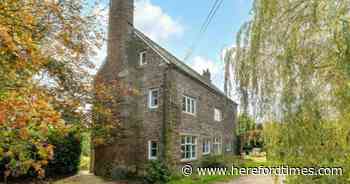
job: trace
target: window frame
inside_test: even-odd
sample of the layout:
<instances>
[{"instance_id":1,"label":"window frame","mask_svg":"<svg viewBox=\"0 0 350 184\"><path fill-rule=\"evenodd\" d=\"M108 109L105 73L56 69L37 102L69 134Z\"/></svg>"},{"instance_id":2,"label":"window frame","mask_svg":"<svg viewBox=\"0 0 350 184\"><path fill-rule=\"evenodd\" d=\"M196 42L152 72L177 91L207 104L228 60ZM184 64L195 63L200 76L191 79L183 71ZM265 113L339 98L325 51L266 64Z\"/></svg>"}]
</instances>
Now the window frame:
<instances>
[{"instance_id":1,"label":"window frame","mask_svg":"<svg viewBox=\"0 0 350 184\"><path fill-rule=\"evenodd\" d=\"M181 142L181 161L192 161L197 159L198 157L198 136L192 135L182 135L180 136ZM189 153L189 157L187 157L187 153ZM189 150L186 149L189 148ZM192 141L187 141L190 140ZM194 142L193 140L194 138ZM183 141L184 139L184 143ZM184 146L184 150L183 148Z\"/></svg>"},{"instance_id":2,"label":"window frame","mask_svg":"<svg viewBox=\"0 0 350 184\"><path fill-rule=\"evenodd\" d=\"M223 121L223 115L221 109L217 108L214 108L214 120L218 122L219 122Z\"/></svg>"},{"instance_id":3,"label":"window frame","mask_svg":"<svg viewBox=\"0 0 350 184\"><path fill-rule=\"evenodd\" d=\"M207 155L210 154L211 150L211 142L209 138L204 138L203 141L202 148L203 146L202 153L203 155Z\"/></svg>"},{"instance_id":4,"label":"window frame","mask_svg":"<svg viewBox=\"0 0 350 184\"><path fill-rule=\"evenodd\" d=\"M141 51L139 54L139 65L142 66L146 65L147 63L146 57L147 58L146 56L147 54L146 53L148 52L144 51Z\"/></svg>"},{"instance_id":5,"label":"window frame","mask_svg":"<svg viewBox=\"0 0 350 184\"><path fill-rule=\"evenodd\" d=\"M149 89L148 92L148 105L149 109L155 109L159 107L159 100L160 92L159 88L151 88L153 89ZM153 105L153 92L156 91L157 93L157 104L155 105Z\"/></svg>"},{"instance_id":6,"label":"window frame","mask_svg":"<svg viewBox=\"0 0 350 184\"><path fill-rule=\"evenodd\" d=\"M158 142L153 140L149 140L148 143L148 159L151 160L156 160L158 157ZM156 153L156 156L153 156L152 153L152 151L155 149ZM156 146L156 148L154 148L152 146L154 142Z\"/></svg>"},{"instance_id":7,"label":"window frame","mask_svg":"<svg viewBox=\"0 0 350 184\"><path fill-rule=\"evenodd\" d=\"M216 155L221 155L222 153L222 138L221 136L217 136L213 138L213 153ZM217 150L214 149L216 148Z\"/></svg>"},{"instance_id":8,"label":"window frame","mask_svg":"<svg viewBox=\"0 0 350 184\"><path fill-rule=\"evenodd\" d=\"M183 95L182 98L182 112L192 115L194 115L195 116L197 112L197 100L196 98L185 95Z\"/></svg>"}]
</instances>

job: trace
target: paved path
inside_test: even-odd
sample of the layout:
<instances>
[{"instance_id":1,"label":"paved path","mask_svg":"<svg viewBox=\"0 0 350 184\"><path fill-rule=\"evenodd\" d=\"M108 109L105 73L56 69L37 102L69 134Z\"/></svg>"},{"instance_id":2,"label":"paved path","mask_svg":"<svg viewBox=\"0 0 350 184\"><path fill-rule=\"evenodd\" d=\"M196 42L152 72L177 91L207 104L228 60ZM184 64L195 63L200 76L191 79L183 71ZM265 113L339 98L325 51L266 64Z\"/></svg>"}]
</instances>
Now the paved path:
<instances>
[{"instance_id":1,"label":"paved path","mask_svg":"<svg viewBox=\"0 0 350 184\"><path fill-rule=\"evenodd\" d=\"M242 176L244 177L239 177L239 178L227 183L217 183L220 184L274 184L274 179L270 176Z\"/></svg>"}]
</instances>

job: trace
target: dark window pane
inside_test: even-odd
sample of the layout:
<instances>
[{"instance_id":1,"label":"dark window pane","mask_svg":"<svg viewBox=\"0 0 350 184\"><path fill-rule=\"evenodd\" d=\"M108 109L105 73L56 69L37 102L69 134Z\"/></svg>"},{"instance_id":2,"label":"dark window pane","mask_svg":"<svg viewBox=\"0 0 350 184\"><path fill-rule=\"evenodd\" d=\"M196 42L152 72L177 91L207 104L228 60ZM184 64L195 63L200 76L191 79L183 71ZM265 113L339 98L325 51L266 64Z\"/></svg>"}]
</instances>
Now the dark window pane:
<instances>
[{"instance_id":1,"label":"dark window pane","mask_svg":"<svg viewBox=\"0 0 350 184\"><path fill-rule=\"evenodd\" d=\"M157 143L156 142L152 142L151 146L153 150L154 149L157 149Z\"/></svg>"},{"instance_id":2,"label":"dark window pane","mask_svg":"<svg viewBox=\"0 0 350 184\"><path fill-rule=\"evenodd\" d=\"M186 108L187 112L190 112L190 100L191 99L187 98L187 110Z\"/></svg>"},{"instance_id":3,"label":"dark window pane","mask_svg":"<svg viewBox=\"0 0 350 184\"><path fill-rule=\"evenodd\" d=\"M186 99L187 98L183 97L182 102L182 110L185 111L186 111Z\"/></svg>"},{"instance_id":4,"label":"dark window pane","mask_svg":"<svg viewBox=\"0 0 350 184\"><path fill-rule=\"evenodd\" d=\"M190 158L190 154L191 155L189 151L187 151L186 154L185 158Z\"/></svg>"},{"instance_id":5,"label":"dark window pane","mask_svg":"<svg viewBox=\"0 0 350 184\"><path fill-rule=\"evenodd\" d=\"M186 136L186 143L190 143L190 137L188 136Z\"/></svg>"},{"instance_id":6,"label":"dark window pane","mask_svg":"<svg viewBox=\"0 0 350 184\"><path fill-rule=\"evenodd\" d=\"M157 150L152 150L151 152L151 156L154 157L158 156L157 155Z\"/></svg>"},{"instance_id":7,"label":"dark window pane","mask_svg":"<svg viewBox=\"0 0 350 184\"><path fill-rule=\"evenodd\" d=\"M146 62L146 53L144 53L146 52L142 53L142 64L145 64Z\"/></svg>"},{"instance_id":8,"label":"dark window pane","mask_svg":"<svg viewBox=\"0 0 350 184\"><path fill-rule=\"evenodd\" d=\"M191 113L195 113L195 107L194 100L191 100Z\"/></svg>"}]
</instances>

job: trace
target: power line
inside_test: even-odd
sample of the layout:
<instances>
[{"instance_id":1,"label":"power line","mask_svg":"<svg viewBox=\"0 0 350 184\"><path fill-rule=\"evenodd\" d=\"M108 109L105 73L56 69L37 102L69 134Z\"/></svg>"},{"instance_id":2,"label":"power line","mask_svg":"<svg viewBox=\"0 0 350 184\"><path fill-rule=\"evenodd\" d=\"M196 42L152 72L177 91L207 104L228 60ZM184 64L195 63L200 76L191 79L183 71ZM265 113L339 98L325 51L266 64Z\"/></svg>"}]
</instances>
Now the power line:
<instances>
[{"instance_id":1,"label":"power line","mask_svg":"<svg viewBox=\"0 0 350 184\"><path fill-rule=\"evenodd\" d=\"M209 13L201 27L201 28L195 40L189 48L187 53L186 54L184 59L185 61L190 58L192 54L198 45L199 41L200 42L203 35L207 30L210 24L218 10L222 4L223 2L223 0L215 0L215 1L211 8Z\"/></svg>"},{"instance_id":2,"label":"power line","mask_svg":"<svg viewBox=\"0 0 350 184\"><path fill-rule=\"evenodd\" d=\"M205 31L207 24L208 26L208 21L209 21L213 13L219 2L219 0L215 0L215 1L210 10L210 11L201 27L199 34L200 32L200 34L203 33L204 29Z\"/></svg>"}]
</instances>

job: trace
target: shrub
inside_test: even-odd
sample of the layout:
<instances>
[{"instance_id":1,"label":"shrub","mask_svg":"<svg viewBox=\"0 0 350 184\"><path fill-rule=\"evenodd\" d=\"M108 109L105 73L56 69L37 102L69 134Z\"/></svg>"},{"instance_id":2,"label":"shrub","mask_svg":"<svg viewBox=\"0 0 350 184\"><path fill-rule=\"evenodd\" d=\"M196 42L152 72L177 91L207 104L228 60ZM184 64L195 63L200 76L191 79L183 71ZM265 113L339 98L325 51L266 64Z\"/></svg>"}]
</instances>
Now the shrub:
<instances>
[{"instance_id":1,"label":"shrub","mask_svg":"<svg viewBox=\"0 0 350 184\"><path fill-rule=\"evenodd\" d=\"M78 130L73 130L65 136L63 136L54 131L51 132L48 139L50 144L54 145L54 157L49 163L46 168L46 176L53 177L51 176L72 175L78 172L80 164L81 148L81 138L80 134Z\"/></svg>"},{"instance_id":2,"label":"shrub","mask_svg":"<svg viewBox=\"0 0 350 184\"><path fill-rule=\"evenodd\" d=\"M224 157L220 155L216 155L218 156L208 156L202 159L201 163L201 167L208 168L226 168L225 162L224 161Z\"/></svg>"},{"instance_id":3,"label":"shrub","mask_svg":"<svg viewBox=\"0 0 350 184\"><path fill-rule=\"evenodd\" d=\"M201 167L206 168L227 168L232 166L239 167L243 165L243 163L242 158L241 160L239 156L230 156L218 155L214 155L212 156L208 156L203 158L201 162Z\"/></svg>"},{"instance_id":4,"label":"shrub","mask_svg":"<svg viewBox=\"0 0 350 184\"><path fill-rule=\"evenodd\" d=\"M48 164L45 168L45 177L53 177L65 175L71 175L76 174L79 168L81 149L80 140L81 140L79 131L72 129L68 134L64 135L50 128L50 131L47 143L54 146L54 156L52 160L49 160ZM9 180L16 179L25 179L36 178L37 174L33 168L29 168L25 175L22 174L17 176L17 178L10 177ZM9 157L0 158L0 181L4 180L3 175L4 177L4 172L6 168L6 164L10 163ZM32 146L32 153L29 157L33 160L41 160L40 156L38 155L35 146Z\"/></svg>"},{"instance_id":5,"label":"shrub","mask_svg":"<svg viewBox=\"0 0 350 184\"><path fill-rule=\"evenodd\" d=\"M145 182L149 184L162 184L166 183L170 181L171 175L169 168L166 165L159 161L151 161L148 166L146 170Z\"/></svg>"}]
</instances>

